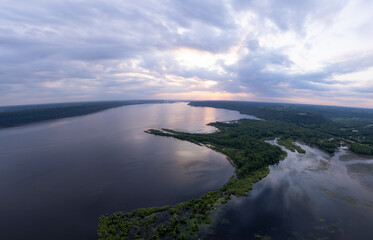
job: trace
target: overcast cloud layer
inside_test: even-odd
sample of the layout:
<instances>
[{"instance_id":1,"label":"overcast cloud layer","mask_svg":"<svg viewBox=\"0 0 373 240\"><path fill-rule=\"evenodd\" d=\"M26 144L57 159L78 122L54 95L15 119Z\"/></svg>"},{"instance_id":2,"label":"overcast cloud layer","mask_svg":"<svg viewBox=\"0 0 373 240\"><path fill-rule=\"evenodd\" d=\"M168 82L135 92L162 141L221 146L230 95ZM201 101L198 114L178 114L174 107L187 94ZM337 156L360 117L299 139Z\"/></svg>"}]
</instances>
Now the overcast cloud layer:
<instances>
[{"instance_id":1,"label":"overcast cloud layer","mask_svg":"<svg viewBox=\"0 0 373 240\"><path fill-rule=\"evenodd\" d=\"M231 0L157 0L124 1L114 0L95 1L91 0L50 0L40 1L2 0L0 4L0 105L97 100L138 99L215 99L307 103L364 107L373 108L373 1L369 0Z\"/></svg>"}]
</instances>

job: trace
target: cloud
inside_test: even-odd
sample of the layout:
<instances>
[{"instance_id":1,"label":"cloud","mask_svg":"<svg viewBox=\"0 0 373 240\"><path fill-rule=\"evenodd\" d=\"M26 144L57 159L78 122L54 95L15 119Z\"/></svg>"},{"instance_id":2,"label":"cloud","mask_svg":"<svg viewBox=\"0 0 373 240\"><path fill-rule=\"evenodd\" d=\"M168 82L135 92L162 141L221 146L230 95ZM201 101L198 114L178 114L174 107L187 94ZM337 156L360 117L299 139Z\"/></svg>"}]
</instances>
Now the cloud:
<instances>
[{"instance_id":1,"label":"cloud","mask_svg":"<svg viewBox=\"0 0 373 240\"><path fill-rule=\"evenodd\" d=\"M269 101L283 101L363 106L357 102L365 102L365 107L372 107L371 94L373 58L373 32L370 24L373 20L370 10L373 4L366 0L301 1L289 0L246 1L240 0L199 1L195 0L137 1L87 1L11 1L5 0L0 3L0 105L86 100L175 98L194 99L203 96L209 99L231 99ZM348 101L339 96L348 96Z\"/></svg>"},{"instance_id":2,"label":"cloud","mask_svg":"<svg viewBox=\"0 0 373 240\"><path fill-rule=\"evenodd\" d=\"M324 18L327 16L339 11L347 2L347 0L332 0L325 4L325 1L319 0L305 0L301 1L293 0L269 0L265 1L257 0L252 0L248 1L244 0L234 0L233 3L234 8L238 11L245 11L249 10L253 11L263 19L268 19L280 29L284 31L292 30L303 31L307 21L311 21L317 19Z\"/></svg>"}]
</instances>

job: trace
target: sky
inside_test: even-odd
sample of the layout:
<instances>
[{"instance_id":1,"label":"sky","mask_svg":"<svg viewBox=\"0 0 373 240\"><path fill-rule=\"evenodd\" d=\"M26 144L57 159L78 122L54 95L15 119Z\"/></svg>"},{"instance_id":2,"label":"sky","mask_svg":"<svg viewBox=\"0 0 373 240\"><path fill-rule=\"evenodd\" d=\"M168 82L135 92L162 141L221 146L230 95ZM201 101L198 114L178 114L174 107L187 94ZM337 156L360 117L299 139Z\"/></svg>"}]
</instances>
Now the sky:
<instances>
[{"instance_id":1,"label":"sky","mask_svg":"<svg viewBox=\"0 0 373 240\"><path fill-rule=\"evenodd\" d=\"M367 0L158 0L98 0L0 0L0 105L6 105L103 100L154 99L187 100L238 100L268 102L284 102L373 108L373 0Z\"/></svg>"}]
</instances>

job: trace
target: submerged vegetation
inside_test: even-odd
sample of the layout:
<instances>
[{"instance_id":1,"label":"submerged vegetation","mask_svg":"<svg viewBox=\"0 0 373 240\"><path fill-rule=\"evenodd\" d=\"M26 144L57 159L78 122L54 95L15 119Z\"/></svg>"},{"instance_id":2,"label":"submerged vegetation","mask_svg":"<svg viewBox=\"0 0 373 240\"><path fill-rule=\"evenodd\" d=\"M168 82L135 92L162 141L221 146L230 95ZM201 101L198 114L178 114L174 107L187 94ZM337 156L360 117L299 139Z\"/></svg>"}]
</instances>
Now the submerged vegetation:
<instances>
[{"instance_id":1,"label":"submerged vegetation","mask_svg":"<svg viewBox=\"0 0 373 240\"><path fill-rule=\"evenodd\" d=\"M280 138L277 142L278 144L283 146L287 149L293 152L297 151L299 153L305 153L306 151L299 146L294 144L292 140L293 139L286 139Z\"/></svg>"},{"instance_id":2,"label":"submerged vegetation","mask_svg":"<svg viewBox=\"0 0 373 240\"><path fill-rule=\"evenodd\" d=\"M326 117L319 112L313 112L308 109L296 109L263 104L254 106L249 103L233 102L195 102L190 105L217 107L235 110L239 110L241 113L252 114L264 119L264 121L243 119L232 122L217 122L209 124L219 129L215 133L200 134L181 132L168 129L148 129L147 133L160 136L171 137L208 147L224 154L236 169L236 174L224 185L218 191L210 192L199 198L180 203L172 207L150 208L138 209L129 213L120 212L110 215L105 215L100 218L97 231L99 239L196 239L202 226L211 223L211 212L221 204L225 203L233 196L246 196L252 188L254 183L266 176L269 172L268 166L275 164L286 157L286 152L279 147L266 142L277 138L277 143L289 150L301 154L306 151L293 142L298 141L318 148L332 155L338 146L343 142L347 143L351 146L351 150L358 153L373 154L372 147L372 139L362 134L372 130L369 126L363 131L355 121L353 128L361 131L345 134L344 130L352 125L348 120L349 126L341 124L341 120L332 120ZM338 116L342 114L337 110ZM364 124L368 123L364 119Z\"/></svg>"}]
</instances>

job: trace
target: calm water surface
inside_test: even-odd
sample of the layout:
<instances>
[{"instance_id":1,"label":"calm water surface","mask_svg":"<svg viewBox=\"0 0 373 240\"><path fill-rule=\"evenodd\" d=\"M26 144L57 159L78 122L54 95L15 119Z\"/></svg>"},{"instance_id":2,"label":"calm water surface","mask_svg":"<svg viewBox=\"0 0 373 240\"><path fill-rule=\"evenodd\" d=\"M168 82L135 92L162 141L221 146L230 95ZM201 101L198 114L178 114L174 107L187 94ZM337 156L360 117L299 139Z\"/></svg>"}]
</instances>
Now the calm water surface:
<instances>
[{"instance_id":1,"label":"calm water surface","mask_svg":"<svg viewBox=\"0 0 373 240\"><path fill-rule=\"evenodd\" d=\"M270 174L261 181L255 184L248 197L234 198L220 209L215 215L215 219L211 227L204 232L203 237L207 239L303 239L329 239L368 240L373 239L373 159L362 158L345 150L340 149L333 158L324 153L307 146L301 145L308 152L305 154L292 153L288 150L288 157L277 165L270 167Z\"/></svg>"},{"instance_id":2,"label":"calm water surface","mask_svg":"<svg viewBox=\"0 0 373 240\"><path fill-rule=\"evenodd\" d=\"M212 132L215 128L205 125L209 122L235 120L249 116L239 114L238 112L211 108L189 107L185 102L171 104L156 104L125 106L90 115L34 125L0 130L0 229L1 239L96 239L96 223L100 215L121 210L127 211L142 207L169 205L200 196L208 191L217 189L227 181L234 171L224 156L207 148L195 145L188 142L144 133L146 129L164 127L179 130L199 132Z\"/></svg>"}]
</instances>

